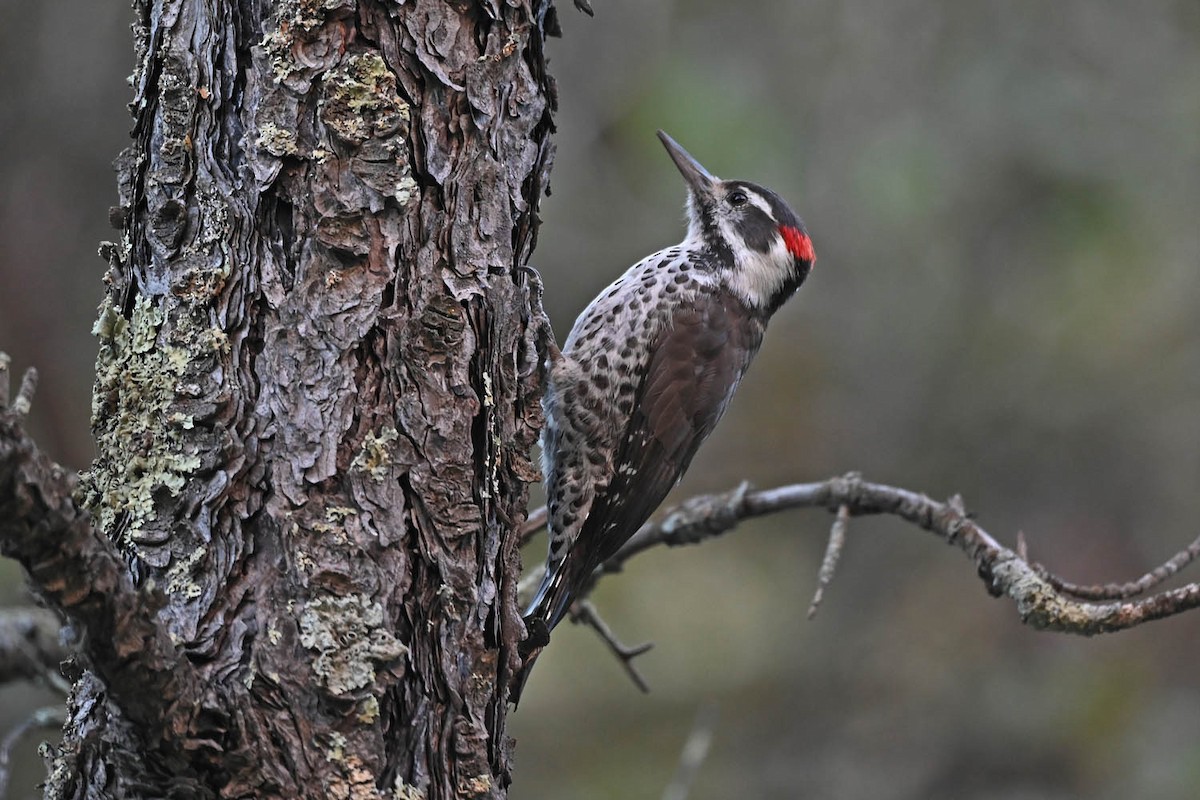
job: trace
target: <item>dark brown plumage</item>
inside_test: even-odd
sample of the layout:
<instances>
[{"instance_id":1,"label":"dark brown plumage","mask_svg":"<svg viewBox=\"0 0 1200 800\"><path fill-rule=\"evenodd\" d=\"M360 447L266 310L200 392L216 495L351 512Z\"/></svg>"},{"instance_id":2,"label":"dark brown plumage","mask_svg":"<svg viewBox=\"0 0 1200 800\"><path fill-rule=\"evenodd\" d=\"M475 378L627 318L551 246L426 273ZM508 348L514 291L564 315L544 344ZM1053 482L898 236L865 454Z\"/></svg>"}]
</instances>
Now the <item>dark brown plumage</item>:
<instances>
[{"instance_id":1,"label":"dark brown plumage","mask_svg":"<svg viewBox=\"0 0 1200 800\"><path fill-rule=\"evenodd\" d=\"M802 283L816 260L802 222L776 193L745 181L723 181L711 175L665 134L660 137L688 184L689 232L682 244L657 252L632 267L589 304L574 325L560 356L551 364L542 445L549 514L550 544L546 575L525 616L530 636L514 701L534 659L594 569L618 551L654 511L687 468L698 449L717 424L762 341L768 319Z\"/></svg>"}]
</instances>

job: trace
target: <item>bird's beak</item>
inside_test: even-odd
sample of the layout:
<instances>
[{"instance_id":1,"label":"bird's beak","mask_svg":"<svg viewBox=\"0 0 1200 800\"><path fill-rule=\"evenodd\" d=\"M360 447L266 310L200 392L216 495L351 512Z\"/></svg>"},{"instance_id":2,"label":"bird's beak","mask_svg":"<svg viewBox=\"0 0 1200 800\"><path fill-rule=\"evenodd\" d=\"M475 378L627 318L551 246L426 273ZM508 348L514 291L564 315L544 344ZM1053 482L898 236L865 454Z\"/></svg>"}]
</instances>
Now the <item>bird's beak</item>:
<instances>
[{"instance_id":1,"label":"bird's beak","mask_svg":"<svg viewBox=\"0 0 1200 800\"><path fill-rule=\"evenodd\" d=\"M713 186L719 180L710 173L693 157L668 135L664 131L660 130L656 133L693 193L701 197L711 195Z\"/></svg>"}]
</instances>

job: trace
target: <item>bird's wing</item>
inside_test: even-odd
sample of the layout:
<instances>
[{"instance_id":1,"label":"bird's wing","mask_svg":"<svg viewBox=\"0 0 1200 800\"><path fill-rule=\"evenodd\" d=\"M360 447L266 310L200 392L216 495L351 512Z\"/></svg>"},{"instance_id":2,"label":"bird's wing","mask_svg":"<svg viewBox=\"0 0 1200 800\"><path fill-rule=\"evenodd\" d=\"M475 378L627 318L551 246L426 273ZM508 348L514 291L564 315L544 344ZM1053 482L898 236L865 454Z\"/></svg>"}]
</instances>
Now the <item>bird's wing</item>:
<instances>
[{"instance_id":1,"label":"bird's wing","mask_svg":"<svg viewBox=\"0 0 1200 800\"><path fill-rule=\"evenodd\" d=\"M572 557L581 574L586 574L612 555L645 522L684 473L702 441L711 433L727 406L748 365L762 341L764 323L748 314L742 303L723 291L700 294L692 303L678 307L653 342L649 362L637 389L629 422L615 454L612 481L595 500L577 538Z\"/></svg>"}]
</instances>

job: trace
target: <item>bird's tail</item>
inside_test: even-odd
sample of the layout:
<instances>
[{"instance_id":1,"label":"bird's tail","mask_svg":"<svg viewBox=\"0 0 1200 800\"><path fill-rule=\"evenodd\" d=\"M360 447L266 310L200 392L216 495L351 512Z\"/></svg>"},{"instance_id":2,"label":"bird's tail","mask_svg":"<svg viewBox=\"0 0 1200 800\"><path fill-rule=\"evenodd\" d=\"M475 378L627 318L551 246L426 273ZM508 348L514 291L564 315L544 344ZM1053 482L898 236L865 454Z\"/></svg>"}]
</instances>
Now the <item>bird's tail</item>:
<instances>
[{"instance_id":1,"label":"bird's tail","mask_svg":"<svg viewBox=\"0 0 1200 800\"><path fill-rule=\"evenodd\" d=\"M568 571L565 564L561 564L556 567L549 567L524 615L527 627L531 621L539 621L544 626L547 637L565 615L573 599L572 588L573 582L569 580Z\"/></svg>"},{"instance_id":2,"label":"bird's tail","mask_svg":"<svg viewBox=\"0 0 1200 800\"><path fill-rule=\"evenodd\" d=\"M549 641L551 631L561 620L569 609L573 597L571 589L572 583L568 578L567 570L549 568L524 615L527 636L520 646L522 665L513 679L510 701L517 704L536 659Z\"/></svg>"},{"instance_id":3,"label":"bird's tail","mask_svg":"<svg viewBox=\"0 0 1200 800\"><path fill-rule=\"evenodd\" d=\"M512 679L509 698L514 706L518 706L526 683L536 660L543 648L539 646L534 648L527 653L522 653L523 661L522 665Z\"/></svg>"}]
</instances>

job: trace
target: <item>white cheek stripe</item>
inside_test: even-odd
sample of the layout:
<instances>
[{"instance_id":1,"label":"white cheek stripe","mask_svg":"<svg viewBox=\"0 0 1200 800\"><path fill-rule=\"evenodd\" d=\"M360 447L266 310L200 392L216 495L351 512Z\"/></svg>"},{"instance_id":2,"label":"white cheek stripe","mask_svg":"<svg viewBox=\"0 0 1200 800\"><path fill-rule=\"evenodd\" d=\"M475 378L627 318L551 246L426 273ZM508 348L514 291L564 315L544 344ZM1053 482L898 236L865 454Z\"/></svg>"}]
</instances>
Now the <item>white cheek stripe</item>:
<instances>
[{"instance_id":1,"label":"white cheek stripe","mask_svg":"<svg viewBox=\"0 0 1200 800\"><path fill-rule=\"evenodd\" d=\"M727 242L733 244L735 266L728 278L729 287L752 307L765 308L781 288L787 279L791 257L781 236L774 235L770 249L764 254L747 248L734 235L728 221L722 219L719 224Z\"/></svg>"},{"instance_id":2,"label":"white cheek stripe","mask_svg":"<svg viewBox=\"0 0 1200 800\"><path fill-rule=\"evenodd\" d=\"M772 221L776 221L772 210L767 200L760 195L752 191L746 190L746 193L751 203L765 213Z\"/></svg>"}]
</instances>

